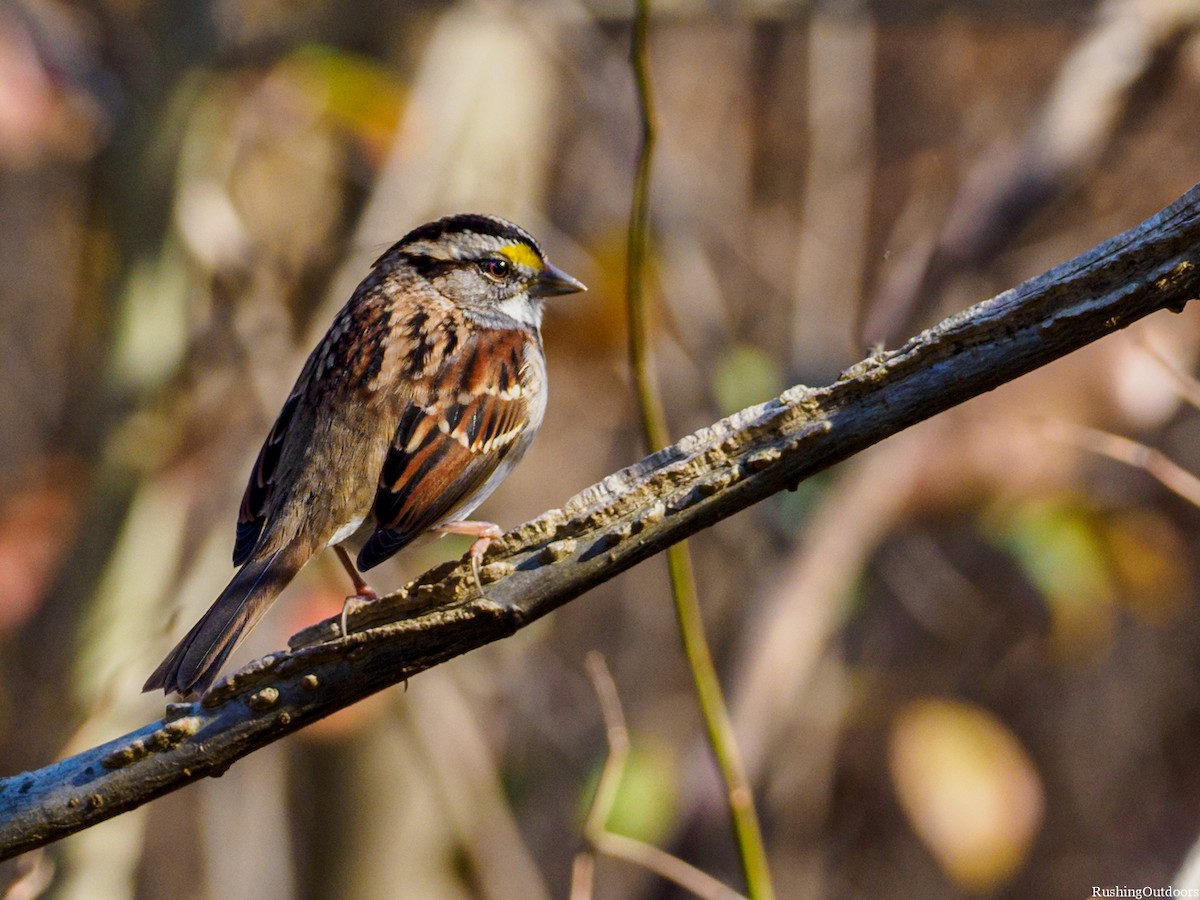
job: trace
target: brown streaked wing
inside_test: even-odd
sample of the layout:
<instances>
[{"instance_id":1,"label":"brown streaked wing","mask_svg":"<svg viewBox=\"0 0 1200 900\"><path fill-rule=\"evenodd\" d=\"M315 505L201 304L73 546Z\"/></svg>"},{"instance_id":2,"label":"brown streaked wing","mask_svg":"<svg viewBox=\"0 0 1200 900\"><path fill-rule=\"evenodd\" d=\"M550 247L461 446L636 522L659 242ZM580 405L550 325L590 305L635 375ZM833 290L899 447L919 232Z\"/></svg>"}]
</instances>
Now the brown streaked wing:
<instances>
[{"instance_id":1,"label":"brown streaked wing","mask_svg":"<svg viewBox=\"0 0 1200 900\"><path fill-rule=\"evenodd\" d=\"M260 537L265 524L267 508L274 485L274 476L281 454L284 442L302 392L297 386L284 404L256 459L239 510L233 558L234 566L240 566L248 560ZM300 383L305 381L302 375Z\"/></svg>"},{"instance_id":2,"label":"brown streaked wing","mask_svg":"<svg viewBox=\"0 0 1200 900\"><path fill-rule=\"evenodd\" d=\"M422 533L448 520L488 479L518 441L528 424L528 398L522 388L521 367L532 336L518 329L488 330L474 333L447 362L430 387L428 405L413 401L407 404L384 463L373 508L377 528L358 555L358 569L365 571L385 560Z\"/></svg>"}]
</instances>

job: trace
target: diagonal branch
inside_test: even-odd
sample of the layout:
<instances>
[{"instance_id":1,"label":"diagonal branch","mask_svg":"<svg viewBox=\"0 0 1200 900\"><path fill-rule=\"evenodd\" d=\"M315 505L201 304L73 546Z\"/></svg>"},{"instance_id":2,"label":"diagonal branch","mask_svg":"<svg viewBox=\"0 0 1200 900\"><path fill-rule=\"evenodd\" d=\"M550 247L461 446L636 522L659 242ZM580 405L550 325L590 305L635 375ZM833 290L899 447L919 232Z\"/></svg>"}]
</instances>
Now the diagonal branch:
<instances>
[{"instance_id":1,"label":"diagonal branch","mask_svg":"<svg viewBox=\"0 0 1200 900\"><path fill-rule=\"evenodd\" d=\"M170 705L163 720L61 762L0 781L0 859L41 846L206 776L219 774L241 757L321 717L462 653L510 634L668 546L901 430L1054 360L1162 308L1180 311L1200 290L1200 185L1145 222L1037 278L951 317L899 348L861 361L826 388L793 387L773 401L741 411L613 475L494 543L482 575L489 599L475 597L469 568L447 563L385 600L354 613L350 636L338 639L335 619L295 635L292 651L266 657L227 678L196 703Z\"/></svg>"}]
</instances>

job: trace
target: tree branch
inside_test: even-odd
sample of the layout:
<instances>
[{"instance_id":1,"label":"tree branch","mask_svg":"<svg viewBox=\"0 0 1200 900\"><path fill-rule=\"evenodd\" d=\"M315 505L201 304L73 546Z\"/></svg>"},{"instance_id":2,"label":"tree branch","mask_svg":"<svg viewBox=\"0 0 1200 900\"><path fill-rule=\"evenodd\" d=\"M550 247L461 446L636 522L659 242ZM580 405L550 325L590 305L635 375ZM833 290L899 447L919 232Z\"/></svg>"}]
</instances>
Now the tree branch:
<instances>
[{"instance_id":1,"label":"tree branch","mask_svg":"<svg viewBox=\"0 0 1200 900\"><path fill-rule=\"evenodd\" d=\"M741 411L613 475L494 543L482 572L489 600L475 597L469 567L446 563L386 599L355 611L349 637L337 638L336 619L328 620L293 637L291 651L268 656L235 673L195 703L170 704L163 720L61 762L0 781L0 858L8 858L104 820L205 776L216 775L250 752L345 706L469 650L504 637L666 547L899 431L1079 348L1160 309L1181 310L1200 290L1200 185L1146 222L1035 279L951 317L899 348L862 360L827 388L793 387L775 400Z\"/></svg>"}]
</instances>

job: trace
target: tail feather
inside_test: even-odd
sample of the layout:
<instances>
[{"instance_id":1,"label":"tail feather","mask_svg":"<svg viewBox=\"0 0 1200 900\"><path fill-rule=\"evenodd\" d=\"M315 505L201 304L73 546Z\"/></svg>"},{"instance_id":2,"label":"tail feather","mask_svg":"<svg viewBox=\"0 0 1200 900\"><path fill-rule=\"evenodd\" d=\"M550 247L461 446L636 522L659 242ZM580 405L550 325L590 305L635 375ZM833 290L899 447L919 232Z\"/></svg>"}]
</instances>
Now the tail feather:
<instances>
[{"instance_id":1,"label":"tail feather","mask_svg":"<svg viewBox=\"0 0 1200 900\"><path fill-rule=\"evenodd\" d=\"M278 550L264 557L251 559L241 568L203 616L149 677L143 688L144 692L161 689L167 694L174 692L184 694L201 693L215 681L220 669L241 638L263 615L277 596L296 574L303 562L296 559L297 554Z\"/></svg>"}]
</instances>

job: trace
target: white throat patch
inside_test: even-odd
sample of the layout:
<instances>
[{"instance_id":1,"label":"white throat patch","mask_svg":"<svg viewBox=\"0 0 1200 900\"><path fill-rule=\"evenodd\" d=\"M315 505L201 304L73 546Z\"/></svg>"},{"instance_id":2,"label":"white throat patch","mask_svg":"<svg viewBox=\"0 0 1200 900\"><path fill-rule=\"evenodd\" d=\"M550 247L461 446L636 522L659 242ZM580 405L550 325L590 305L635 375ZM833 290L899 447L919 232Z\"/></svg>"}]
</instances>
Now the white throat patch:
<instances>
[{"instance_id":1,"label":"white throat patch","mask_svg":"<svg viewBox=\"0 0 1200 900\"><path fill-rule=\"evenodd\" d=\"M496 306L503 314L529 327L536 329L540 328L543 314L542 304L532 299L526 294L519 294L501 302Z\"/></svg>"}]
</instances>

